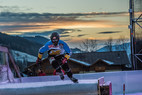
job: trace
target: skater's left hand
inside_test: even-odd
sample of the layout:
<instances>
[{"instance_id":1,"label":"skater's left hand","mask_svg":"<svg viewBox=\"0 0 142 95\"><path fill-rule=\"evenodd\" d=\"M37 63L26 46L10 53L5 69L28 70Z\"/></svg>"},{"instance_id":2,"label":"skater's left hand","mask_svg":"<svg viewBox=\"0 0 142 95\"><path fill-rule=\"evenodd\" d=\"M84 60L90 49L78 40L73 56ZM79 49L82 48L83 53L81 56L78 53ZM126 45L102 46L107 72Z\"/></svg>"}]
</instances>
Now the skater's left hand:
<instances>
[{"instance_id":1,"label":"skater's left hand","mask_svg":"<svg viewBox=\"0 0 142 95\"><path fill-rule=\"evenodd\" d=\"M67 61L70 57L70 55L66 54L65 55L63 59L62 60L63 65L65 63L67 63Z\"/></svg>"},{"instance_id":2,"label":"skater's left hand","mask_svg":"<svg viewBox=\"0 0 142 95\"><path fill-rule=\"evenodd\" d=\"M38 59L37 57L36 64L40 64L41 63L41 59L39 57Z\"/></svg>"}]
</instances>

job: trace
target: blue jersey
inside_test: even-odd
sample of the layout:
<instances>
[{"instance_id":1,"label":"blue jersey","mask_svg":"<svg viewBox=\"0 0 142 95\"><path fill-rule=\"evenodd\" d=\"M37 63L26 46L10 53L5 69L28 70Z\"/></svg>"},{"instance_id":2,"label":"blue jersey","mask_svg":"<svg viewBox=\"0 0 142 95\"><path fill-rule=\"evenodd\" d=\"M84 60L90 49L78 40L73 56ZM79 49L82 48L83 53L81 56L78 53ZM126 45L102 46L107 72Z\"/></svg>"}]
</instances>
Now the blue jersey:
<instances>
[{"instance_id":1,"label":"blue jersey","mask_svg":"<svg viewBox=\"0 0 142 95\"><path fill-rule=\"evenodd\" d=\"M44 53L45 51L49 51L48 54L51 55L49 54L54 55L59 55L67 53L70 55L71 55L71 51L69 47L64 41L60 40L59 41L57 45L58 46L54 46L52 42L52 41L47 42L44 46L39 49L39 53Z\"/></svg>"}]
</instances>

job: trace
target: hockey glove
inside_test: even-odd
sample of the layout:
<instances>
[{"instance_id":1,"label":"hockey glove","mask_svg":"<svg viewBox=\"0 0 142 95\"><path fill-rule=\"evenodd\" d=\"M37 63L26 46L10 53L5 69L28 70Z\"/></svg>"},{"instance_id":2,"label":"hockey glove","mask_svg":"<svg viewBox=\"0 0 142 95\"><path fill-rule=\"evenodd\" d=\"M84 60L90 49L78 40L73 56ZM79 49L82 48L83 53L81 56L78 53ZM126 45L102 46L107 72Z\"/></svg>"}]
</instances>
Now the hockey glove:
<instances>
[{"instance_id":1,"label":"hockey glove","mask_svg":"<svg viewBox=\"0 0 142 95\"><path fill-rule=\"evenodd\" d=\"M67 61L70 57L70 55L66 54L65 55L62 61L63 65L65 63L67 63Z\"/></svg>"},{"instance_id":2,"label":"hockey glove","mask_svg":"<svg viewBox=\"0 0 142 95\"><path fill-rule=\"evenodd\" d=\"M64 57L68 60L70 57L71 56L67 54L66 53Z\"/></svg>"},{"instance_id":3,"label":"hockey glove","mask_svg":"<svg viewBox=\"0 0 142 95\"><path fill-rule=\"evenodd\" d=\"M62 64L68 63L67 62L67 58L63 58L62 60Z\"/></svg>"},{"instance_id":4,"label":"hockey glove","mask_svg":"<svg viewBox=\"0 0 142 95\"><path fill-rule=\"evenodd\" d=\"M42 59L43 53L38 53L38 58L41 59Z\"/></svg>"}]
</instances>

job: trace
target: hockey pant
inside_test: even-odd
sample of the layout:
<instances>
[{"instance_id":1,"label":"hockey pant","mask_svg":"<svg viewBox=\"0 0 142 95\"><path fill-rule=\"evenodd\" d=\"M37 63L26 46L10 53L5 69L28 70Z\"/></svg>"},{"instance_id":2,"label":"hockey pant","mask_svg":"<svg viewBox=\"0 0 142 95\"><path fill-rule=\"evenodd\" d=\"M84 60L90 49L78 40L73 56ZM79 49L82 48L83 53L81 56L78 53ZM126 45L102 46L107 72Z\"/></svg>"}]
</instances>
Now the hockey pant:
<instances>
[{"instance_id":1,"label":"hockey pant","mask_svg":"<svg viewBox=\"0 0 142 95\"><path fill-rule=\"evenodd\" d=\"M73 74L72 74L71 70L68 65L69 64L65 63L64 64L57 60L55 60L51 62L53 68L56 69L56 72L62 73L61 69L63 69L69 78L71 78Z\"/></svg>"}]
</instances>

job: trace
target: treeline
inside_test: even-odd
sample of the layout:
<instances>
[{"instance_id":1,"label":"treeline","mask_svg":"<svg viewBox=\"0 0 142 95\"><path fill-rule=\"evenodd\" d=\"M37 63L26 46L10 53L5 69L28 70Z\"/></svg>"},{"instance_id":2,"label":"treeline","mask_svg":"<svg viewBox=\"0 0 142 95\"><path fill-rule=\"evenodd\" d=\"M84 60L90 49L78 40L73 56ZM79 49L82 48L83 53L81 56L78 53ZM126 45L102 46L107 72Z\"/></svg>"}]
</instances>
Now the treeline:
<instances>
[{"instance_id":1,"label":"treeline","mask_svg":"<svg viewBox=\"0 0 142 95\"><path fill-rule=\"evenodd\" d=\"M10 49L19 51L24 52L30 54L34 56L37 56L37 53L39 49L42 45L38 43L30 41L21 37L17 36L12 36L2 33L0 33L0 45L6 46Z\"/></svg>"}]
</instances>

